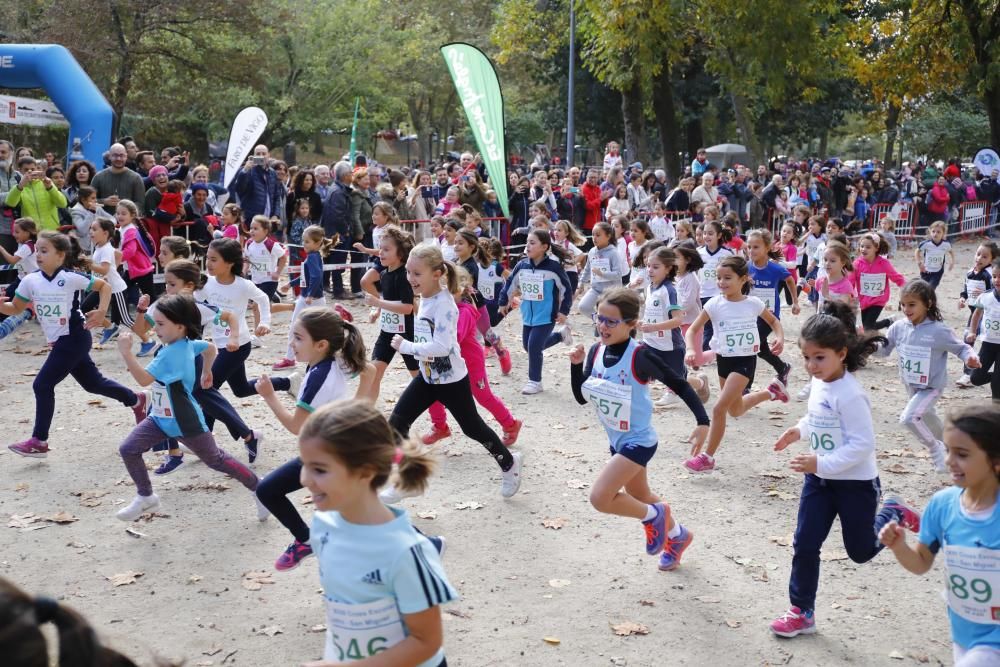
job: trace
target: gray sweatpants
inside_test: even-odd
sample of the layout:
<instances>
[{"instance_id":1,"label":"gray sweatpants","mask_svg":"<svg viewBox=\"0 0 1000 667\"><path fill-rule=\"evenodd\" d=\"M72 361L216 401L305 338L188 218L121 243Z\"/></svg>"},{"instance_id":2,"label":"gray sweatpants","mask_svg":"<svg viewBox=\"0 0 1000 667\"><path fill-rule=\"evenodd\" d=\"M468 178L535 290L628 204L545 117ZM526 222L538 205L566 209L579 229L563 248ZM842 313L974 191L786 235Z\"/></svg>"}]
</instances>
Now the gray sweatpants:
<instances>
[{"instance_id":1,"label":"gray sweatpants","mask_svg":"<svg viewBox=\"0 0 1000 667\"><path fill-rule=\"evenodd\" d=\"M929 450L933 450L938 443L942 443L943 433L943 425L935 410L935 403L942 393L941 389L926 388L918 390L909 390L911 398L900 416L899 422L918 438Z\"/></svg>"}]
</instances>

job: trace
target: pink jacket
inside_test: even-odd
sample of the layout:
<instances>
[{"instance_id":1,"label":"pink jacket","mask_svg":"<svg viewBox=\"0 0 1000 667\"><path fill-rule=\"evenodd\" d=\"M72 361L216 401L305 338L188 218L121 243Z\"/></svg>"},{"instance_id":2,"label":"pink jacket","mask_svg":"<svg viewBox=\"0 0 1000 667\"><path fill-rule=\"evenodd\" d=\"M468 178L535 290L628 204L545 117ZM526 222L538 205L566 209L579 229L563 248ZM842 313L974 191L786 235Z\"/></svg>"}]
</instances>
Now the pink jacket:
<instances>
[{"instance_id":1,"label":"pink jacket","mask_svg":"<svg viewBox=\"0 0 1000 667\"><path fill-rule=\"evenodd\" d=\"M465 302L458 305L459 311L457 330L457 335L460 348L460 353L469 368L480 368L485 375L485 351L477 336L479 313L475 306Z\"/></svg>"},{"instance_id":2,"label":"pink jacket","mask_svg":"<svg viewBox=\"0 0 1000 667\"><path fill-rule=\"evenodd\" d=\"M128 274L130 279L135 279L153 272L154 268L151 260L142 247L138 235L138 231L133 223L127 227L122 236L121 249L123 262L128 263Z\"/></svg>"},{"instance_id":3,"label":"pink jacket","mask_svg":"<svg viewBox=\"0 0 1000 667\"><path fill-rule=\"evenodd\" d=\"M855 269L850 275L859 296L860 309L864 309L870 306L884 306L888 303L890 296L889 281L901 287L905 282L905 278L897 271L889 260L882 256L878 256L871 264L861 256L853 261ZM864 274L884 274L886 278L882 294L878 296L865 296L862 292L862 283L864 279Z\"/></svg>"}]
</instances>

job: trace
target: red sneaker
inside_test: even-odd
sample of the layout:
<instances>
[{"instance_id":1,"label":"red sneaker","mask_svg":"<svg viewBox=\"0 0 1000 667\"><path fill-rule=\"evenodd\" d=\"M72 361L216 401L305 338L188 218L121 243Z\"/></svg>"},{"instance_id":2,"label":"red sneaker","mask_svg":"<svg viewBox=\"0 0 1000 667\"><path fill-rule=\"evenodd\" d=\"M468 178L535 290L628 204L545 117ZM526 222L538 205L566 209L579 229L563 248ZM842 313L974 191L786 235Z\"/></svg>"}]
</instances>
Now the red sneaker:
<instances>
[{"instance_id":1,"label":"red sneaker","mask_svg":"<svg viewBox=\"0 0 1000 667\"><path fill-rule=\"evenodd\" d=\"M421 437L422 444L431 445L440 440L451 437L450 427L446 425L444 429L440 429L436 426L432 427L431 431Z\"/></svg>"},{"instance_id":2,"label":"red sneaker","mask_svg":"<svg viewBox=\"0 0 1000 667\"><path fill-rule=\"evenodd\" d=\"M294 359L283 358L273 364L272 367L273 370L280 370L284 369L293 368L297 365Z\"/></svg>"},{"instance_id":3,"label":"red sneaker","mask_svg":"<svg viewBox=\"0 0 1000 667\"><path fill-rule=\"evenodd\" d=\"M49 450L48 444L34 437L32 437L25 441L9 445L9 449L13 452L24 457L39 458L45 458Z\"/></svg>"},{"instance_id":4,"label":"red sneaker","mask_svg":"<svg viewBox=\"0 0 1000 667\"><path fill-rule=\"evenodd\" d=\"M503 375L506 376L510 374L512 367L512 362L510 352L505 348L501 350L497 349L497 357L500 363L501 370Z\"/></svg>"},{"instance_id":5,"label":"red sneaker","mask_svg":"<svg viewBox=\"0 0 1000 667\"><path fill-rule=\"evenodd\" d=\"M350 311L349 311L340 304L334 304L333 309L344 321L349 322L353 322L353 316Z\"/></svg>"},{"instance_id":6,"label":"red sneaker","mask_svg":"<svg viewBox=\"0 0 1000 667\"><path fill-rule=\"evenodd\" d=\"M502 443L508 448L514 445L518 437L520 431L523 425L523 421L515 419L513 423L508 427L504 429Z\"/></svg>"}]
</instances>

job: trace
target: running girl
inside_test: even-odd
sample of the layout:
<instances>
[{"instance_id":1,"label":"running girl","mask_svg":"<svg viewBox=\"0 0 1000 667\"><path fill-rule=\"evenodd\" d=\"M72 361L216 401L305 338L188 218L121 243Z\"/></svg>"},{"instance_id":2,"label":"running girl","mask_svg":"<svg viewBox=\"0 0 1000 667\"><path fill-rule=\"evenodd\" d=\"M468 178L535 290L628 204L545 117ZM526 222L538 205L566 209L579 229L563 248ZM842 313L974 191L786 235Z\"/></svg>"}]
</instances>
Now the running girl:
<instances>
[{"instance_id":1,"label":"running girl","mask_svg":"<svg viewBox=\"0 0 1000 667\"><path fill-rule=\"evenodd\" d=\"M717 277L717 268L723 259L734 256L733 250L723 246L732 238L729 232L717 221L703 223L702 241L703 245L697 249L702 258L703 266L699 273L701 303L703 307L709 300L720 293ZM714 331L711 320L706 320L702 339L697 345L703 350L709 350ZM693 350L694 346L688 344L688 353Z\"/></svg>"},{"instance_id":2,"label":"running girl","mask_svg":"<svg viewBox=\"0 0 1000 667\"><path fill-rule=\"evenodd\" d=\"M398 466L393 483L411 494L423 491L433 468L431 459L408 444L395 448L396 435L382 414L365 401L350 401L327 405L313 414L303 427L299 442L303 484L312 494L315 512L310 539L316 554L327 612L327 635L322 664L359 660L403 667L440 667L446 664L442 640L441 605L459 598L448 581L433 543L414 528L404 510L383 505L376 490L390 479L394 463Z\"/></svg>"},{"instance_id":3,"label":"running girl","mask_svg":"<svg viewBox=\"0 0 1000 667\"><path fill-rule=\"evenodd\" d=\"M889 300L891 291L889 281L901 287L906 280L894 267L887 257L889 250L888 244L880 234L873 232L862 236L859 246L861 256L853 262L854 270L851 275L855 288L859 295L862 325L865 331L873 331L889 327L892 323L891 319L878 319L883 309Z\"/></svg>"},{"instance_id":4,"label":"running girl","mask_svg":"<svg viewBox=\"0 0 1000 667\"><path fill-rule=\"evenodd\" d=\"M885 339L877 336L856 334L854 315L846 305L831 301L823 307L822 312L809 318L801 330L799 343L812 383L807 414L779 437L774 446L776 452L801 439L810 443L811 453L794 456L789 465L792 470L805 475L799 506L789 589L791 608L770 624L771 631L778 636L790 637L817 632L814 613L820 570L820 552L835 519L839 516L846 552L853 562L864 563L875 557L882 548L876 538L883 526L895 521L913 531L919 530L920 516L896 497L887 497L879 510L881 491L875 452L875 436L868 396L853 374Z\"/></svg>"},{"instance_id":5,"label":"running girl","mask_svg":"<svg viewBox=\"0 0 1000 667\"><path fill-rule=\"evenodd\" d=\"M620 287L620 278L628 269L621 263L618 251L614 243L615 235L610 223L602 222L595 225L592 231L593 246L588 253L586 266L580 277L580 286L577 293L583 293L583 284L590 281L590 287L583 296L579 304L580 313L589 317L593 316L598 299L605 290L615 287Z\"/></svg>"},{"instance_id":6,"label":"running girl","mask_svg":"<svg viewBox=\"0 0 1000 667\"><path fill-rule=\"evenodd\" d=\"M439 245L445 261L455 262L457 258L455 250L455 242L458 232L461 228L461 222L454 219L447 219L443 225L443 237L441 237Z\"/></svg>"},{"instance_id":7,"label":"running girl","mask_svg":"<svg viewBox=\"0 0 1000 667\"><path fill-rule=\"evenodd\" d=\"M713 408L711 429L709 433L707 451L701 452L702 442L695 443L691 451L692 457L684 463L685 467L693 472L711 472L715 467L714 455L720 445L724 434L727 415L738 417L757 405L768 400L789 400L780 381L776 380L764 390L743 394L754 378L757 355L761 346L757 325L758 316L763 319L777 336L770 347L775 356L781 353L784 343L783 329L780 322L758 297L748 296L751 285L747 261L741 257L729 256L719 262L714 268L719 294L706 301L703 309L686 333L686 363L693 364L696 358L695 349L704 326L711 320L719 325L711 340L711 348L716 351L721 392Z\"/></svg>"},{"instance_id":8,"label":"running girl","mask_svg":"<svg viewBox=\"0 0 1000 667\"><path fill-rule=\"evenodd\" d=\"M837 241L829 241L823 252L824 275L816 280L815 286L819 296L819 305L829 300L838 301L848 304L856 313L858 302L858 293L851 275L854 271L854 264L847 246Z\"/></svg>"},{"instance_id":9,"label":"running girl","mask_svg":"<svg viewBox=\"0 0 1000 667\"><path fill-rule=\"evenodd\" d=\"M750 259L749 270L753 285L750 294L760 299L768 310L772 311L775 318L780 319L781 300L780 293L783 286L790 295L796 292L796 282L782 262L783 256L780 250L772 247L772 237L769 231L762 229L752 229L747 236L747 245ZM762 344L757 356L769 364L776 372L778 381L786 392L792 366L772 352L766 344L771 329L763 318L757 318L757 324L759 339ZM800 310L797 294L792 305L792 313L798 315Z\"/></svg>"},{"instance_id":10,"label":"running girl","mask_svg":"<svg viewBox=\"0 0 1000 667\"><path fill-rule=\"evenodd\" d=\"M91 226L90 233L93 250L91 261L92 275L109 283L112 289L112 298L109 316L104 322L104 329L100 338L101 344L105 344L118 334L120 325L130 329L135 329L135 323L129 312L125 297L127 286L117 269L119 253L116 249L119 237L114 221L104 218L96 218ZM144 356L149 354L156 345L155 341L148 340L146 334L138 334L141 340L139 355ZM89 298L85 300L84 309L87 309Z\"/></svg>"},{"instance_id":11,"label":"running girl","mask_svg":"<svg viewBox=\"0 0 1000 667\"><path fill-rule=\"evenodd\" d=\"M917 262L922 279L936 289L946 271L954 268L955 258L951 243L945 239L947 227L943 221L937 221L930 225L927 233L929 237L920 243L915 251L915 261Z\"/></svg>"},{"instance_id":12,"label":"running girl","mask_svg":"<svg viewBox=\"0 0 1000 667\"><path fill-rule=\"evenodd\" d=\"M566 324L566 319L572 304L572 294L568 277L562 269L561 262L567 258L559 246L552 246L549 234L544 230L534 230L526 237L525 258L519 261L515 266L500 297L499 311L506 316L512 294L516 289L521 295L520 311L522 319L522 344L528 355L528 381L522 389L521 394L532 395L543 391L542 378L543 351L561 341L568 344L572 341L572 332ZM556 324L564 325L559 333L552 332ZM606 245L612 252L616 252L611 246Z\"/></svg>"},{"instance_id":13,"label":"running girl","mask_svg":"<svg viewBox=\"0 0 1000 667\"><path fill-rule=\"evenodd\" d=\"M273 239L270 220L266 216L258 215L251 220L249 237L245 246L245 257L250 266L251 280L272 302L277 300L278 277L284 270L288 260L285 247Z\"/></svg>"},{"instance_id":14,"label":"running girl","mask_svg":"<svg viewBox=\"0 0 1000 667\"><path fill-rule=\"evenodd\" d=\"M920 278L907 282L901 291L900 300L905 317L893 323L886 332L887 343L877 351L879 356L888 356L894 349L898 349L900 378L906 389L910 399L899 420L929 451L935 471L946 472L946 453L942 440L942 425L934 408L947 383L947 356L949 352L959 357L970 368L980 368L980 362L973 349L959 338L943 321L933 287Z\"/></svg>"},{"instance_id":15,"label":"running girl","mask_svg":"<svg viewBox=\"0 0 1000 667\"><path fill-rule=\"evenodd\" d=\"M634 518L642 521L646 536L647 555L660 555L659 570L669 571L677 568L682 555L693 539L693 533L675 520L668 505L649 489L646 467L658 448L658 438L652 422L653 408L647 384L656 379L677 393L696 417L697 425L691 436L691 442L700 443L705 439L709 421L702 404L695 392L661 357L645 346L637 344L634 335L639 323L639 296L633 291L618 288L604 294L599 305L597 318L599 339L586 354L583 345L576 346L570 356L573 394L579 404L592 403L608 436L611 459L602 470L590 494L591 505L599 512Z\"/></svg>"},{"instance_id":16,"label":"running girl","mask_svg":"<svg viewBox=\"0 0 1000 667\"><path fill-rule=\"evenodd\" d=\"M444 261L438 248L422 245L412 251L406 265L408 278L415 294L421 297L419 312L414 324L414 341L409 341L399 334L394 335L390 345L399 352L414 355L420 365L420 374L413 378L398 400L389 421L402 438L406 438L414 421L434 403L440 401L454 416L465 434L485 447L501 468L501 496L511 498L518 490L521 482L522 456L520 452L511 453L478 414L473 399L466 366L461 356L457 338L458 308L452 296L456 288L457 278L454 266ZM403 497L395 486L384 489L381 495L386 502L396 502ZM447 291L441 288L442 277L448 285Z\"/></svg>"},{"instance_id":17,"label":"running girl","mask_svg":"<svg viewBox=\"0 0 1000 667\"><path fill-rule=\"evenodd\" d=\"M201 316L193 299L184 295L167 295L157 301L154 329L163 346L145 370L131 351L131 334L125 332L118 337L119 350L132 377L143 387L151 386L149 415L136 426L118 448L129 474L136 486L137 494L131 503L117 512L116 517L124 521L134 521L143 513L156 509L160 504L159 497L154 493L142 455L166 437L178 438L211 468L234 478L251 491L256 489L259 480L255 474L218 447L206 424L200 407L192 393L195 383L195 356L205 355L204 369L211 369L216 346L201 340ZM210 387L212 383L211 370L203 370L200 379L201 387ZM258 520L265 521L269 513L258 501Z\"/></svg>"},{"instance_id":18,"label":"running girl","mask_svg":"<svg viewBox=\"0 0 1000 667\"><path fill-rule=\"evenodd\" d=\"M480 246L478 237L466 228L456 233L455 248L458 265L465 269L472 281L471 292L473 302L478 314L477 328L487 344L495 348L497 356L503 375L508 375L512 367L512 362L510 354L499 335L491 328L489 315L487 311L485 297L480 293L479 282L479 267L489 266L489 257L485 249Z\"/></svg>"},{"instance_id":19,"label":"running girl","mask_svg":"<svg viewBox=\"0 0 1000 667\"><path fill-rule=\"evenodd\" d=\"M152 258L156 252L153 243L140 218L137 206L131 200L122 200L117 204L115 215L121 239L122 264L126 270L125 280L132 294L133 302L138 299L138 294L153 294L154 288Z\"/></svg>"},{"instance_id":20,"label":"running girl","mask_svg":"<svg viewBox=\"0 0 1000 667\"><path fill-rule=\"evenodd\" d=\"M938 553L944 550L948 612L956 667L986 667L1000 663L1000 627L996 622L996 603L1000 545L1000 445L996 435L1000 430L1000 411L995 404L991 407L972 407L952 416L944 432L944 440L948 449L948 464L954 486L936 492L924 511L917 544L912 547L907 544L904 530L894 522L887 524L879 535L881 542L890 549L903 568L920 576L930 570Z\"/></svg>"},{"instance_id":21,"label":"running girl","mask_svg":"<svg viewBox=\"0 0 1000 667\"><path fill-rule=\"evenodd\" d=\"M77 272L90 269L89 260L81 256L79 246L75 239L53 231L42 231L36 245L36 259L40 270L25 276L11 301L0 302L0 314L11 316L21 314L31 302L51 350L33 382L36 405L33 432L28 440L10 445L8 449L22 456L45 459L49 451L48 436L55 409L55 387L70 374L87 392L108 397L132 408L137 424L145 417L146 398L103 376L89 355L93 339L88 329L94 328L105 318L113 291L109 283ZM82 291L96 291L101 295L98 306L84 317L80 311L78 295Z\"/></svg>"},{"instance_id":22,"label":"running girl","mask_svg":"<svg viewBox=\"0 0 1000 667\"><path fill-rule=\"evenodd\" d=\"M643 246L656 240L646 220L636 220L631 224L632 232L631 239L628 244L628 251L627 256L631 264L628 286L634 289L645 289L647 277L646 273L645 256L640 261L640 254Z\"/></svg>"},{"instance_id":23,"label":"running girl","mask_svg":"<svg viewBox=\"0 0 1000 667\"><path fill-rule=\"evenodd\" d=\"M702 311L700 296L701 285L698 276L698 272L703 266L703 261L700 254L694 246L681 245L673 247L677 269L675 279L675 288L677 293L678 303L681 309L681 335L685 338L688 329ZM695 349L695 361L693 368L697 369L715 360L715 354L712 350L704 351L697 345Z\"/></svg>"},{"instance_id":24,"label":"running girl","mask_svg":"<svg viewBox=\"0 0 1000 667\"><path fill-rule=\"evenodd\" d=\"M18 285L23 277L39 269L36 259L36 247L38 236L38 227L32 218L19 218L12 224L12 234L18 245L14 253L8 253L6 249L0 246L0 255L7 264L14 265L17 270L17 278L6 286L6 295L11 299L15 293Z\"/></svg>"},{"instance_id":25,"label":"running girl","mask_svg":"<svg viewBox=\"0 0 1000 667\"><path fill-rule=\"evenodd\" d=\"M969 304L970 312L964 337L968 339L970 333L974 333L978 336L980 331L978 323L976 329L971 328L977 302L981 294L994 289L991 264L1000 257L1000 249L993 242L984 242L979 245L976 251L973 266L967 274L960 294L959 305L960 310ZM971 369L964 369L964 374L955 382L959 386L965 388L972 386Z\"/></svg>"},{"instance_id":26,"label":"running girl","mask_svg":"<svg viewBox=\"0 0 1000 667\"><path fill-rule=\"evenodd\" d=\"M366 351L360 332L352 324L344 322L337 314L325 308L315 307L303 310L292 326L292 346L296 360L306 364L306 373L296 392L295 411L289 411L278 397L276 391L291 391L293 382L288 378L262 376L255 384L256 389L281 424L292 434L298 435L309 416L324 405L349 398L348 377L360 377L354 398L372 400L375 389L375 368L366 361ZM258 499L295 538L275 563L275 570L284 571L293 569L314 551L309 543L309 529L287 496L301 488L302 459L296 457L274 470L262 479L256 490Z\"/></svg>"},{"instance_id":27,"label":"running girl","mask_svg":"<svg viewBox=\"0 0 1000 667\"><path fill-rule=\"evenodd\" d=\"M787 222L782 225L779 240L773 244L780 254L778 261L782 266L788 270L795 284L792 289L788 289L787 284L782 285L782 291L785 296L786 304L790 306L798 300L792 298L792 294L798 294L799 273L798 268L798 249L795 243L795 223Z\"/></svg>"},{"instance_id":28,"label":"running girl","mask_svg":"<svg viewBox=\"0 0 1000 667\"><path fill-rule=\"evenodd\" d=\"M972 371L969 383L979 386L990 383L993 405L1000 404L1000 351L1000 259L995 259L992 264L992 288L979 295L966 340L970 345L974 344L978 331L982 331L983 340L980 347L981 367Z\"/></svg>"},{"instance_id":29,"label":"running girl","mask_svg":"<svg viewBox=\"0 0 1000 667\"><path fill-rule=\"evenodd\" d=\"M553 244L563 248L568 256L567 261L563 262L563 267L570 281L571 290L574 295L579 287L579 268L586 260L586 256L580 248L586 241L569 221L561 220L555 223L552 234Z\"/></svg>"}]
</instances>

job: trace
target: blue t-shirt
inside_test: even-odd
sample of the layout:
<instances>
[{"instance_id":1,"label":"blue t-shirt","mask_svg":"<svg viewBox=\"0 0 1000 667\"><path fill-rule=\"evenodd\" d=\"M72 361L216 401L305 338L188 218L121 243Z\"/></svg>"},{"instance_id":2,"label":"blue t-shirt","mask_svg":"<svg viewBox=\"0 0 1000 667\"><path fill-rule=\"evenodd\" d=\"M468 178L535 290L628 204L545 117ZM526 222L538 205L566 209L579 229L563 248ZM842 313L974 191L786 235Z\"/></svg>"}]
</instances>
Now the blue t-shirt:
<instances>
[{"instance_id":1,"label":"blue t-shirt","mask_svg":"<svg viewBox=\"0 0 1000 667\"><path fill-rule=\"evenodd\" d=\"M416 613L458 599L458 594L448 581L436 550L427 538L414 529L405 511L397 508L389 508L395 516L394 520L378 525L362 525L349 523L336 511L315 511L311 530L310 543L318 559L320 577L327 606L327 640L324 659L341 660L368 658L372 651L391 647L393 635L399 640L408 633L402 616ZM437 667L445 657L443 647L430 659L417 667ZM351 620L357 621L372 628L368 631L351 632Z\"/></svg>"},{"instance_id":2,"label":"blue t-shirt","mask_svg":"<svg viewBox=\"0 0 1000 667\"><path fill-rule=\"evenodd\" d=\"M200 406L192 394L196 380L195 357L203 352L210 344L206 341L183 338L161 348L146 369L156 380L152 387L149 416L166 435L175 438L202 434L208 432Z\"/></svg>"},{"instance_id":3,"label":"blue t-shirt","mask_svg":"<svg viewBox=\"0 0 1000 667\"><path fill-rule=\"evenodd\" d=\"M930 501L922 516L919 541L935 554L943 550L946 570L945 590L953 642L967 650L979 644L1000 649L1000 498L987 518L971 518L961 507L962 487L951 487L937 492Z\"/></svg>"},{"instance_id":4,"label":"blue t-shirt","mask_svg":"<svg viewBox=\"0 0 1000 667\"><path fill-rule=\"evenodd\" d=\"M769 309L773 311L776 317L780 317L780 301L779 294L781 285L791 274L784 266L769 260L764 268L758 268L750 261L749 266L749 272L752 282L751 295L760 298Z\"/></svg>"}]
</instances>

